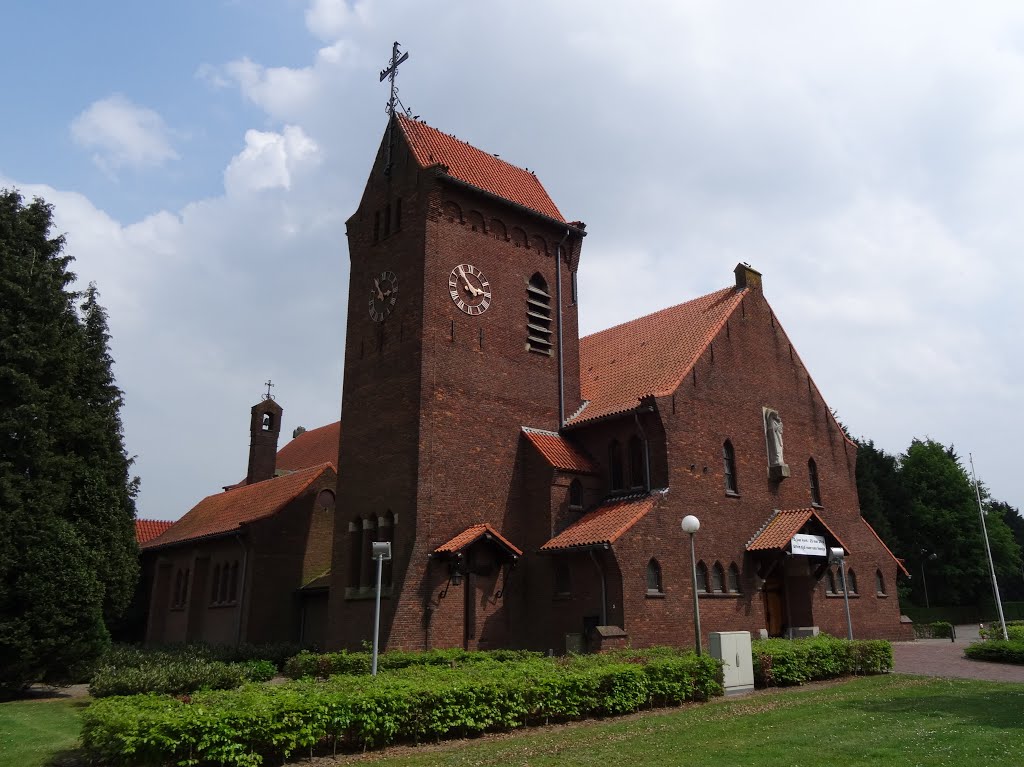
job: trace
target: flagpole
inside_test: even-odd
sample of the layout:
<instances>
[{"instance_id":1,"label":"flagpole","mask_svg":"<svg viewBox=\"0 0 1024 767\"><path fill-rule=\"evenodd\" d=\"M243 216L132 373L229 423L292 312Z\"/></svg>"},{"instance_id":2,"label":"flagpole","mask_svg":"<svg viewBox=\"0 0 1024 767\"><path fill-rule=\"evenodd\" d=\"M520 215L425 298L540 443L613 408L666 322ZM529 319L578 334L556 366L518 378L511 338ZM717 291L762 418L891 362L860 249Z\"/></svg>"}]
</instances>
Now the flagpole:
<instances>
[{"instance_id":1,"label":"flagpole","mask_svg":"<svg viewBox=\"0 0 1024 767\"><path fill-rule=\"evenodd\" d=\"M997 578L989 542L978 482L976 477L972 454L968 453L976 495L983 536L995 602L1003 640L1008 640L1008 635L998 588Z\"/></svg>"}]
</instances>

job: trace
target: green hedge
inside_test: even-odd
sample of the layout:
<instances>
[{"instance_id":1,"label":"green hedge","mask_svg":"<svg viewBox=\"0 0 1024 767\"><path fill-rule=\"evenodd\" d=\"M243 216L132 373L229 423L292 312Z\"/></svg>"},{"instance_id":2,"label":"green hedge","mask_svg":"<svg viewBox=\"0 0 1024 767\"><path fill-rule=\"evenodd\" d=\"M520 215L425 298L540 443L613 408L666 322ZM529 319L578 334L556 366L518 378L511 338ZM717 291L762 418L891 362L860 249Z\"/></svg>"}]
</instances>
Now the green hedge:
<instances>
[{"instance_id":1,"label":"green hedge","mask_svg":"<svg viewBox=\"0 0 1024 767\"><path fill-rule=\"evenodd\" d=\"M1014 620L1006 622L1007 635L1009 640L1024 640L1024 621ZM985 626L978 631L983 639L1002 639L1002 626L997 620Z\"/></svg>"},{"instance_id":2,"label":"green hedge","mask_svg":"<svg viewBox=\"0 0 1024 767\"><path fill-rule=\"evenodd\" d=\"M529 724L632 712L644 706L677 704L721 694L721 666L715 659L676 652L593 658L550 659L534 657L509 663L481 659L458 668L419 665L382 673L376 677L361 675L335 676L326 681L304 679L278 686L248 685L238 690L200 692L185 700L155 695L107 698L95 702L84 712L82 742L91 760L110 765L218 764L249 767L281 761L296 753L377 747L397 742L414 742L513 729Z\"/></svg>"},{"instance_id":3,"label":"green hedge","mask_svg":"<svg viewBox=\"0 0 1024 767\"><path fill-rule=\"evenodd\" d=\"M142 650L134 648L121 648L107 655L105 663L95 670L89 684L90 695L97 698L118 695L131 695L147 693L186 694L202 689L234 689L249 681L267 681L277 674L277 665L271 660L249 660L239 663L231 663L210 659L200 646L183 646L168 650Z\"/></svg>"},{"instance_id":4,"label":"green hedge","mask_svg":"<svg viewBox=\"0 0 1024 767\"><path fill-rule=\"evenodd\" d=\"M932 623L917 623L913 624L914 633L916 638L941 638L952 639L954 636L954 628L951 623L944 621L936 621Z\"/></svg>"},{"instance_id":5,"label":"green hedge","mask_svg":"<svg viewBox=\"0 0 1024 767\"><path fill-rule=\"evenodd\" d=\"M988 641L971 644L965 648L965 654L969 659L1002 663L1019 664L1024 664L1024 639L1006 641L999 639L993 639Z\"/></svg>"},{"instance_id":6,"label":"green hedge","mask_svg":"<svg viewBox=\"0 0 1024 767\"><path fill-rule=\"evenodd\" d=\"M419 652L391 651L378 655L378 670L395 670L416 666L429 666L456 667L479 662L511 663L541 657L540 653L513 650L469 651L459 648L452 648ZM371 654L364 652L342 652L320 654L303 652L287 660L283 668L284 675L294 679L306 677L323 678L341 674L352 675L369 674L371 669Z\"/></svg>"},{"instance_id":7,"label":"green hedge","mask_svg":"<svg viewBox=\"0 0 1024 767\"><path fill-rule=\"evenodd\" d=\"M752 648L755 685L759 687L798 685L811 681L829 679L851 674L876 674L890 672L893 666L892 646L889 642L880 640L860 640L850 641L822 635L812 638L792 640L778 639L757 640L752 643Z\"/></svg>"}]
</instances>

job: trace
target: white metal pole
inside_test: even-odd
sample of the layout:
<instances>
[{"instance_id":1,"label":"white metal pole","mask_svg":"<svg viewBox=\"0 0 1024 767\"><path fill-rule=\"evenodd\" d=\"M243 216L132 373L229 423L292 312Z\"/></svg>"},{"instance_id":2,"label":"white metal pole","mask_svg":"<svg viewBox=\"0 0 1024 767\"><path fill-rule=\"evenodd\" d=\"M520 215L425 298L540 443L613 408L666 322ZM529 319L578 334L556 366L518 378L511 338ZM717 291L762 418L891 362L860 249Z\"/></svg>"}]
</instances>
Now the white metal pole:
<instances>
[{"instance_id":1,"label":"white metal pole","mask_svg":"<svg viewBox=\"0 0 1024 767\"><path fill-rule=\"evenodd\" d=\"M973 455L969 453L972 475L975 487L977 503L980 516L984 542L991 579L992 587L1003 639L1008 641L1008 635L1000 598L996 574L988 537L986 523L973 461Z\"/></svg>"},{"instance_id":2,"label":"white metal pole","mask_svg":"<svg viewBox=\"0 0 1024 767\"><path fill-rule=\"evenodd\" d=\"M377 556L377 563L376 587L375 602L374 624L373 635L371 676L377 676L378 654L379 624L381 598L382 576L383 556Z\"/></svg>"},{"instance_id":3,"label":"white metal pole","mask_svg":"<svg viewBox=\"0 0 1024 767\"><path fill-rule=\"evenodd\" d=\"M702 642L699 603L699 598L697 588L696 565L695 553L694 534L690 533L691 562L693 602L695 631L695 640L696 654L702 656Z\"/></svg>"},{"instance_id":4,"label":"white metal pole","mask_svg":"<svg viewBox=\"0 0 1024 767\"><path fill-rule=\"evenodd\" d=\"M845 556L840 562L841 566L841 574L843 585L845 612L846 615L848 640L853 641L853 633L849 602L849 592L846 574Z\"/></svg>"}]
</instances>

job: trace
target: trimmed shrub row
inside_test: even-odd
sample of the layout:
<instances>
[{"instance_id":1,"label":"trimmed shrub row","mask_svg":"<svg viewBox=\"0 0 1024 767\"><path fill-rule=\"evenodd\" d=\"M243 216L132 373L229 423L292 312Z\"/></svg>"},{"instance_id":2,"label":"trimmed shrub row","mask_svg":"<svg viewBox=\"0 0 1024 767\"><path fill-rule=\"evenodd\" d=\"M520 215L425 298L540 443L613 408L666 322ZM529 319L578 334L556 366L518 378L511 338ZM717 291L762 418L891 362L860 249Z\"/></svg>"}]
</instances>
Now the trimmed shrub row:
<instances>
[{"instance_id":1,"label":"trimmed shrub row","mask_svg":"<svg viewBox=\"0 0 1024 767\"><path fill-rule=\"evenodd\" d=\"M796 640L777 639L757 640L752 643L755 685L759 687L799 685L811 681L829 679L851 674L876 674L889 672L893 667L892 645L884 640L844 640L825 635L816 637Z\"/></svg>"},{"instance_id":2,"label":"trimmed shrub row","mask_svg":"<svg viewBox=\"0 0 1024 767\"><path fill-rule=\"evenodd\" d=\"M1007 634L1009 640L1024 640L1024 621L1017 621L1011 620L1006 623ZM998 621L994 621L987 626L982 627L979 632L981 637L988 640L995 639L1002 639L1002 626Z\"/></svg>"},{"instance_id":3,"label":"trimmed shrub row","mask_svg":"<svg viewBox=\"0 0 1024 767\"><path fill-rule=\"evenodd\" d=\"M378 655L378 671L395 670L416 666L441 666L453 668L477 662L511 663L542 657L540 653L513 650L469 651L459 648L451 648L417 652L401 651L391 651ZM291 658L284 665L283 674L293 679L306 677L325 678L336 675L358 675L370 673L372 660L370 652L342 652L318 654L310 652L303 652Z\"/></svg>"},{"instance_id":4,"label":"trimmed shrub row","mask_svg":"<svg viewBox=\"0 0 1024 767\"><path fill-rule=\"evenodd\" d=\"M231 664L194 658L180 659L172 657L135 666L102 666L94 673L88 689L92 696L98 698L120 695L133 695L145 693L186 694L202 689L231 689L239 687L247 681L258 682L268 681L277 673L276 665L268 661L253 661Z\"/></svg>"},{"instance_id":5,"label":"trimmed shrub row","mask_svg":"<svg viewBox=\"0 0 1024 767\"><path fill-rule=\"evenodd\" d=\"M952 639L954 629L951 623L944 621L936 621L932 623L913 624L914 633L916 638L943 638Z\"/></svg>"},{"instance_id":6,"label":"trimmed shrub row","mask_svg":"<svg viewBox=\"0 0 1024 767\"><path fill-rule=\"evenodd\" d=\"M392 743L458 737L538 723L631 712L645 706L677 704L721 694L721 667L715 659L687 654L654 654L625 661L617 657L552 659L534 657L510 663L481 659L457 669L440 666L413 666L372 677L361 675L334 676L328 682L305 679L278 686L247 685L239 690L199 692L187 700L155 695L100 699L84 712L82 742L91 759L109 765L220 764L236 767L256 767L268 759L280 761L294 753L378 747Z\"/></svg>"},{"instance_id":7,"label":"trimmed shrub row","mask_svg":"<svg viewBox=\"0 0 1024 767\"><path fill-rule=\"evenodd\" d=\"M965 654L969 659L1002 663L1019 664L1024 664L1024 638L1007 641L999 639L993 639L983 642L971 644L965 648Z\"/></svg>"}]
</instances>

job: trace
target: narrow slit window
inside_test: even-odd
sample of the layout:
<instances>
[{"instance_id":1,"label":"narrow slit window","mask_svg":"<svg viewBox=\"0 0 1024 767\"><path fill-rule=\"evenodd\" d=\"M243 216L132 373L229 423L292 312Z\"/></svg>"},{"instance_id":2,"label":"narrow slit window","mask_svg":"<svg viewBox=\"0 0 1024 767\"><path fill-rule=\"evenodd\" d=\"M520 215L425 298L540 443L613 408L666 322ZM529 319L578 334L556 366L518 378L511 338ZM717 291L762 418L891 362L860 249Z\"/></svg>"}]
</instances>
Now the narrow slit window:
<instances>
[{"instance_id":1,"label":"narrow slit window","mask_svg":"<svg viewBox=\"0 0 1024 767\"><path fill-rule=\"evenodd\" d=\"M569 508L575 510L580 510L583 506L583 491L582 484L579 479L574 479L571 483L569 489Z\"/></svg>"},{"instance_id":2,"label":"narrow slit window","mask_svg":"<svg viewBox=\"0 0 1024 767\"><path fill-rule=\"evenodd\" d=\"M553 346L553 334L551 308L551 297L548 291L547 284L543 277L538 273L532 276L527 286L527 315L526 319L527 329L527 341L526 346L528 351L547 355L551 355Z\"/></svg>"},{"instance_id":3,"label":"narrow slit window","mask_svg":"<svg viewBox=\"0 0 1024 767\"><path fill-rule=\"evenodd\" d=\"M727 588L730 593L740 593L740 583L739 570L736 564L732 563L727 572Z\"/></svg>"},{"instance_id":4,"label":"narrow slit window","mask_svg":"<svg viewBox=\"0 0 1024 767\"><path fill-rule=\"evenodd\" d=\"M707 568L704 562L700 561L696 567L696 586L698 592L703 593L708 591L708 575Z\"/></svg>"},{"instance_id":5,"label":"narrow slit window","mask_svg":"<svg viewBox=\"0 0 1024 767\"><path fill-rule=\"evenodd\" d=\"M656 559L652 558L648 563L646 572L647 590L648 594L663 594L662 572L659 564Z\"/></svg>"},{"instance_id":6,"label":"narrow slit window","mask_svg":"<svg viewBox=\"0 0 1024 767\"><path fill-rule=\"evenodd\" d=\"M624 479L623 462L621 445L617 440L613 440L609 447L610 490L614 492L624 489Z\"/></svg>"},{"instance_id":7,"label":"narrow slit window","mask_svg":"<svg viewBox=\"0 0 1024 767\"><path fill-rule=\"evenodd\" d=\"M724 582L725 583L724 571L720 563L716 562L712 568L711 577L711 591L718 593L723 593L725 590Z\"/></svg>"},{"instance_id":8,"label":"narrow slit window","mask_svg":"<svg viewBox=\"0 0 1024 767\"><path fill-rule=\"evenodd\" d=\"M633 489L641 489L645 487L644 454L643 443L639 436L634 435L629 441L628 446L629 465L630 475L630 484Z\"/></svg>"},{"instance_id":9,"label":"narrow slit window","mask_svg":"<svg viewBox=\"0 0 1024 767\"><path fill-rule=\"evenodd\" d=\"M725 489L727 494L738 495L738 486L736 472L735 452L730 440L726 440L723 445L722 451L723 457L723 468L725 483Z\"/></svg>"},{"instance_id":10,"label":"narrow slit window","mask_svg":"<svg viewBox=\"0 0 1024 767\"><path fill-rule=\"evenodd\" d=\"M818 473L815 460L812 457L808 462L808 468L809 486L812 504L816 506L821 506L821 497Z\"/></svg>"}]
</instances>

